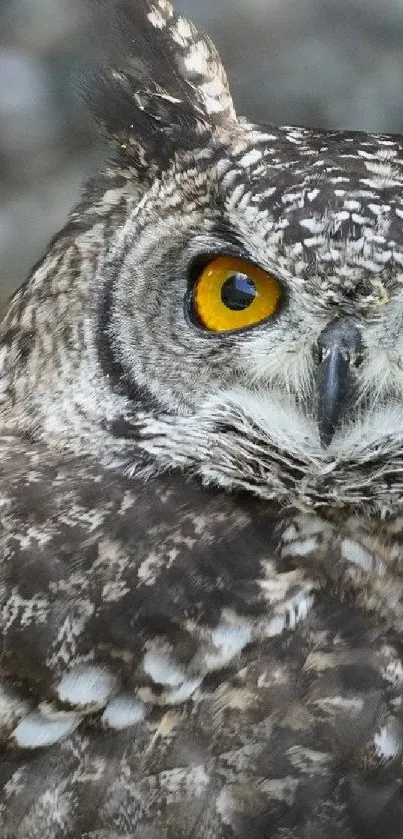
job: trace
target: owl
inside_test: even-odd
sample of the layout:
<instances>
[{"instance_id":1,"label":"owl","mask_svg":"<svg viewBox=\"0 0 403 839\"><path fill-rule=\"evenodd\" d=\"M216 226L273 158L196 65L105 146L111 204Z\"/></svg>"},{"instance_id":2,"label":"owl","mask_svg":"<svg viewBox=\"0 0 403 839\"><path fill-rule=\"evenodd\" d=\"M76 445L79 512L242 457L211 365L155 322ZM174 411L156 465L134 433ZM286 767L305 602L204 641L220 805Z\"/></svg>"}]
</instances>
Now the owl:
<instances>
[{"instance_id":1,"label":"owl","mask_svg":"<svg viewBox=\"0 0 403 839\"><path fill-rule=\"evenodd\" d=\"M3 839L376 839L403 838L403 141L401 137L254 125L236 114L221 61L212 43L165 0L102 0L92 5L98 53L84 83L84 96L111 150L107 164L86 186L82 199L9 305L0 333L0 626L0 834Z\"/></svg>"}]
</instances>

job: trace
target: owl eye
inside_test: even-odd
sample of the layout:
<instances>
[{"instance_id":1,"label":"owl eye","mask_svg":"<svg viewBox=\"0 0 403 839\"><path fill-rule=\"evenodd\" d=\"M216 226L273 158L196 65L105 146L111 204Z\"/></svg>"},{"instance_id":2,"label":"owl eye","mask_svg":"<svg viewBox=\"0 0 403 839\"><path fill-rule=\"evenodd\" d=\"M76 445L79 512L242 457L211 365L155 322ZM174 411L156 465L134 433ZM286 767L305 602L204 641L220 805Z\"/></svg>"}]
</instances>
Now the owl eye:
<instances>
[{"instance_id":1,"label":"owl eye","mask_svg":"<svg viewBox=\"0 0 403 839\"><path fill-rule=\"evenodd\" d=\"M192 298L193 310L199 324L207 330L214 332L226 332L253 326L275 314L280 304L281 286L272 275L240 258L222 256L214 259L204 267L194 285Z\"/></svg>"}]
</instances>

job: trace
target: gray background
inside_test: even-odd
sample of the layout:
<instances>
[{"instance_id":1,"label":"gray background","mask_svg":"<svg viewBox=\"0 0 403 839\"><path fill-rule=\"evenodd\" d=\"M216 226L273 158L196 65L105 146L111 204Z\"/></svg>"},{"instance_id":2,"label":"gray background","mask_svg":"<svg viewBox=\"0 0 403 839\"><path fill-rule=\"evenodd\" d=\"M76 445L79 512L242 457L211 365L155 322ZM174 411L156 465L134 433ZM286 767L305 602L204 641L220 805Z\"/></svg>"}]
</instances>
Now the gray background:
<instances>
[{"instance_id":1,"label":"gray background","mask_svg":"<svg viewBox=\"0 0 403 839\"><path fill-rule=\"evenodd\" d=\"M380 131L403 132L403 0L214 0L180 0L176 4L214 39L225 62L238 111L257 121ZM74 75L80 58L89 54L92 47L82 0L0 0L0 308L11 290L23 280L31 264L39 258L50 236L61 226L77 196L84 176L93 170L102 155L91 122L78 102Z\"/></svg>"}]
</instances>

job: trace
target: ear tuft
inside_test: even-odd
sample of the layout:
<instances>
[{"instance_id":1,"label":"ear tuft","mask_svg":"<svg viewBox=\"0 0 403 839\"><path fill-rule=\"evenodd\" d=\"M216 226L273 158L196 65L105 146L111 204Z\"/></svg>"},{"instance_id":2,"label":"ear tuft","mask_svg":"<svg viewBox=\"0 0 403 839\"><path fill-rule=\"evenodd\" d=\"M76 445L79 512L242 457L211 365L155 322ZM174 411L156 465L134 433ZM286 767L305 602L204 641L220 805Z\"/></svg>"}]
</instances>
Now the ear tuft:
<instances>
[{"instance_id":1,"label":"ear tuft","mask_svg":"<svg viewBox=\"0 0 403 839\"><path fill-rule=\"evenodd\" d=\"M102 55L86 86L85 97L91 111L108 137L116 140L121 151L140 169L146 169L153 165L162 168L167 165L176 151L193 149L205 145L213 130L218 130L236 119L224 69L215 47L207 37L200 35L192 24L177 14L168 0L97 0L95 8L94 24L99 33Z\"/></svg>"}]
</instances>

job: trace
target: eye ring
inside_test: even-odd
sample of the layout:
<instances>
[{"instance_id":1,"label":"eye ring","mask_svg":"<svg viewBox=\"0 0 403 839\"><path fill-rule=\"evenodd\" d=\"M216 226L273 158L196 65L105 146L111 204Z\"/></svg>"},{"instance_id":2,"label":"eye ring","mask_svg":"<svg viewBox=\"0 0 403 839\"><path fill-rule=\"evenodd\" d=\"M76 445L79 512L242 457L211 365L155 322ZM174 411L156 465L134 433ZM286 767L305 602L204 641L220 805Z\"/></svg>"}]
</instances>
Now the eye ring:
<instances>
[{"instance_id":1,"label":"eye ring","mask_svg":"<svg viewBox=\"0 0 403 839\"><path fill-rule=\"evenodd\" d=\"M245 330L255 326L272 317L278 312L283 296L283 289L276 277L257 266L240 257L222 255L213 258L203 266L196 278L192 288L188 293L186 303L193 322L207 333L228 333Z\"/></svg>"}]
</instances>

